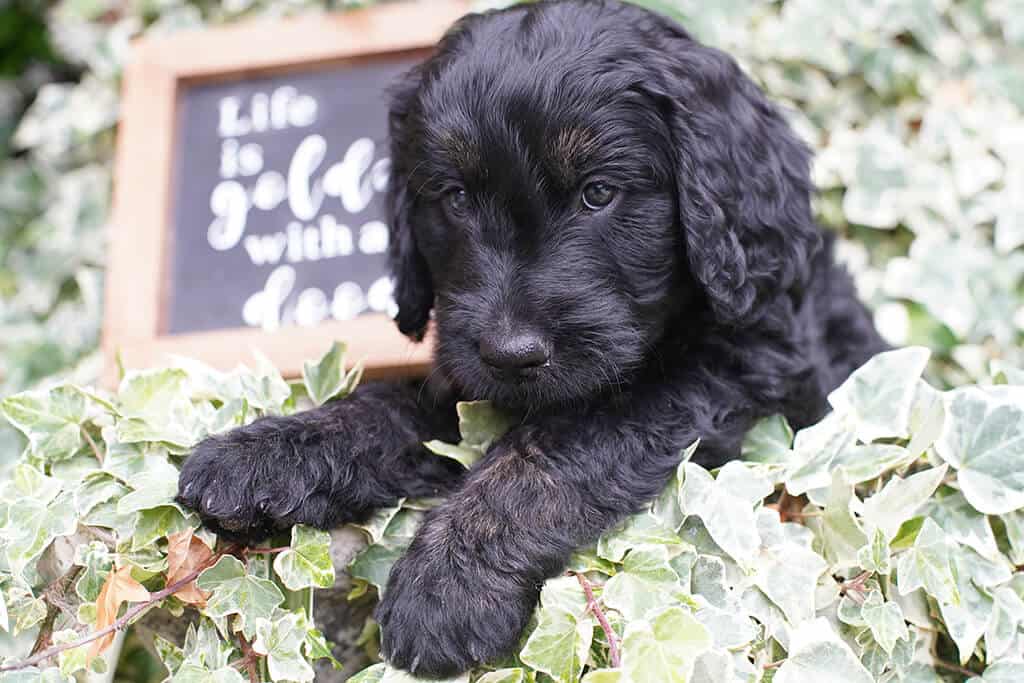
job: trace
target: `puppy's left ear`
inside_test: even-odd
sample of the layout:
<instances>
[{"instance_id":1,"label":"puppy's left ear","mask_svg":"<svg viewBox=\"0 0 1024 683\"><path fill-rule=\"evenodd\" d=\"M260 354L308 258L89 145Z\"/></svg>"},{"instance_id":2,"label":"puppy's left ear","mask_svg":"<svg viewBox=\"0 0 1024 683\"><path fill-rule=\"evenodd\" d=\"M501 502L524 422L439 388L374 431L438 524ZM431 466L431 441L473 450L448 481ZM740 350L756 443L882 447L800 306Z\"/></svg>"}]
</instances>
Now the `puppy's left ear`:
<instances>
[{"instance_id":1,"label":"puppy's left ear","mask_svg":"<svg viewBox=\"0 0 1024 683\"><path fill-rule=\"evenodd\" d=\"M664 43L655 58L661 82L653 85L666 110L677 156L676 169L682 227L690 269L705 292L716 318L727 325L746 326L761 320L773 300L799 294L809 280L811 259L821 246L822 234L813 219L810 202L813 188L809 175L810 153L775 108L730 56L692 40L681 28L665 19L660 29Z\"/></svg>"},{"instance_id":2,"label":"puppy's left ear","mask_svg":"<svg viewBox=\"0 0 1024 683\"><path fill-rule=\"evenodd\" d=\"M417 341L422 339L426 331L434 301L434 292L428 266L417 244L414 226L414 199L408 188L409 181L413 113L421 80L421 70L417 67L400 78L390 91L389 127L391 166L386 202L390 229L389 252L389 263L395 283L394 296L399 309L395 320L401 332Z\"/></svg>"}]
</instances>

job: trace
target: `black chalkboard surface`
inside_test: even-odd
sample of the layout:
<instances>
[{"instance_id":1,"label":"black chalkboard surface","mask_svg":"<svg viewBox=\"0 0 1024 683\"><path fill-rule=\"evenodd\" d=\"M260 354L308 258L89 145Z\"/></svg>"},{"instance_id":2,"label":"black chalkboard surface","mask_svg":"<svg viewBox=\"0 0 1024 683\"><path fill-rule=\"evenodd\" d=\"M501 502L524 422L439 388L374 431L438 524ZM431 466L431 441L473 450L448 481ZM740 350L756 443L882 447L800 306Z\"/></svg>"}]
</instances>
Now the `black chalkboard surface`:
<instances>
[{"instance_id":1,"label":"black chalkboard surface","mask_svg":"<svg viewBox=\"0 0 1024 683\"><path fill-rule=\"evenodd\" d=\"M169 298L165 312L166 332L173 334L249 326L269 331L288 325L315 326L326 320L348 320L367 312L392 313L391 286L385 262L388 234L383 204L389 162L386 149L387 85L419 60L413 56L393 56L328 68L183 87L179 102L179 145L173 181Z\"/></svg>"}]
</instances>

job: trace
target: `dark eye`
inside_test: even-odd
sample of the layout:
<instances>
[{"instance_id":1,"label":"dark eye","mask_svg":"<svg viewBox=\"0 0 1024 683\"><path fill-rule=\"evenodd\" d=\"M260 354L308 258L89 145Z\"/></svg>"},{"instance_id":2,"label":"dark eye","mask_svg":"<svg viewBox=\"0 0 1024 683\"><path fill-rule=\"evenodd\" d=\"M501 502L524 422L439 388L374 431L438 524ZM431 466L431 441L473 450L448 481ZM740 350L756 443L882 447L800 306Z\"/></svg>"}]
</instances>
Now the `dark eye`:
<instances>
[{"instance_id":1,"label":"dark eye","mask_svg":"<svg viewBox=\"0 0 1024 683\"><path fill-rule=\"evenodd\" d=\"M586 185L583 189L582 196L582 200L585 207L590 210L595 211L605 208L612 202L618 192L616 188L604 182L593 182Z\"/></svg>"},{"instance_id":2,"label":"dark eye","mask_svg":"<svg viewBox=\"0 0 1024 683\"><path fill-rule=\"evenodd\" d=\"M464 215L468 207L468 197L466 191L461 188L456 188L445 193L442 199L445 209L451 217L460 217Z\"/></svg>"}]
</instances>

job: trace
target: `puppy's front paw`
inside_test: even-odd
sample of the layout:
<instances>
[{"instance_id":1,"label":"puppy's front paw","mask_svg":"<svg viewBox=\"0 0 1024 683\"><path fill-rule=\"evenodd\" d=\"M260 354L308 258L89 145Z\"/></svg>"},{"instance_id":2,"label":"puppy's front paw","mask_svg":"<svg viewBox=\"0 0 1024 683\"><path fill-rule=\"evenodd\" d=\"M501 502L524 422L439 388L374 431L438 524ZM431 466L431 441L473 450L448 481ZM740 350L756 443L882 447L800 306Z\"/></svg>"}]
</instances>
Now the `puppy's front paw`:
<instances>
[{"instance_id":1,"label":"puppy's front paw","mask_svg":"<svg viewBox=\"0 0 1024 683\"><path fill-rule=\"evenodd\" d=\"M273 533L297 523L321 526L325 525L328 506L325 494L317 484L316 475L320 467L315 453L303 453L302 443L290 443L288 432L275 433L273 422L276 418L269 419L206 439L198 444L183 465L179 480L178 502L197 512L205 525L217 534L229 539L249 543L258 542Z\"/></svg>"},{"instance_id":2,"label":"puppy's front paw","mask_svg":"<svg viewBox=\"0 0 1024 683\"><path fill-rule=\"evenodd\" d=\"M532 584L525 585L509 574L500 574L474 558L453 556L441 548L427 548L417 540L406 555L393 566L385 593L375 615L381 627L381 653L390 664L416 675L431 678L454 677L479 664L495 660L510 653L516 646L537 601L538 589Z\"/></svg>"}]
</instances>

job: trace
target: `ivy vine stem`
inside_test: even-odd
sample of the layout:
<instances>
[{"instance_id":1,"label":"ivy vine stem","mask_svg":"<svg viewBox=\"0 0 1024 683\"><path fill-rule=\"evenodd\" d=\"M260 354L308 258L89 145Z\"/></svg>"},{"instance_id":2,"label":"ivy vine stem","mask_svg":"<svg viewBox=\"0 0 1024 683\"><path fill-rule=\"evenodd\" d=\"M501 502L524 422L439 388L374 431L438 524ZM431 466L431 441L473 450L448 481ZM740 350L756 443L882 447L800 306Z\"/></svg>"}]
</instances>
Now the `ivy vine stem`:
<instances>
[{"instance_id":1,"label":"ivy vine stem","mask_svg":"<svg viewBox=\"0 0 1024 683\"><path fill-rule=\"evenodd\" d=\"M588 610L594 614L598 621L607 639L609 647L609 658L612 668L618 668L621 662L618 639L613 629L604 612L596 600L591 582L581 573L574 573L577 579L584 591L587 601Z\"/></svg>"},{"instance_id":2,"label":"ivy vine stem","mask_svg":"<svg viewBox=\"0 0 1024 683\"><path fill-rule=\"evenodd\" d=\"M123 629L136 617L157 603L183 589L193 581L204 571L215 564L225 555L237 553L241 547L234 544L212 556L193 571L181 579L159 591L151 594L150 598L129 608L124 615L109 626L94 632L76 641L48 648L24 660L0 666L0 672L14 671L34 666L63 652L86 645L106 635Z\"/></svg>"}]
</instances>

